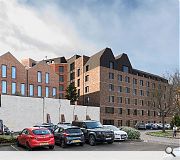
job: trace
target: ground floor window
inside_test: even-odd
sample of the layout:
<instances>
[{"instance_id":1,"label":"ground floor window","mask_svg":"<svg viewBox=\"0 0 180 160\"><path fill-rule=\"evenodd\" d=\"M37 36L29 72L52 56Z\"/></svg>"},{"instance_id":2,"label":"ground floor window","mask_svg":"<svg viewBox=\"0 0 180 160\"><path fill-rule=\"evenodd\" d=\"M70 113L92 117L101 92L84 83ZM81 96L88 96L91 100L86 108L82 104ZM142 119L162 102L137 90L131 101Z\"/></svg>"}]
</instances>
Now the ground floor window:
<instances>
[{"instance_id":1,"label":"ground floor window","mask_svg":"<svg viewBox=\"0 0 180 160\"><path fill-rule=\"evenodd\" d=\"M122 122L123 124L122 120L118 120L118 126L122 126L123 125Z\"/></svg>"},{"instance_id":2,"label":"ground floor window","mask_svg":"<svg viewBox=\"0 0 180 160\"><path fill-rule=\"evenodd\" d=\"M103 122L104 125L114 125L114 120L110 120L104 119Z\"/></svg>"}]
</instances>

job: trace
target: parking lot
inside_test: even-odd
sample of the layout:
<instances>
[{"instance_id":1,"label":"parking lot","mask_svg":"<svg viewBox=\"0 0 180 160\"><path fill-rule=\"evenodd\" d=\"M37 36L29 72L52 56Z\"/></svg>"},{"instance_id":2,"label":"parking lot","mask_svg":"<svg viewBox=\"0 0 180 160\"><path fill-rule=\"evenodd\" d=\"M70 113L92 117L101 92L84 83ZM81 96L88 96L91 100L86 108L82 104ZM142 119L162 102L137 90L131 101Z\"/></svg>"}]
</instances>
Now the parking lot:
<instances>
[{"instance_id":1,"label":"parking lot","mask_svg":"<svg viewBox=\"0 0 180 160\"><path fill-rule=\"evenodd\" d=\"M62 148L59 146L55 145L55 147L53 151L164 151L164 149L168 146L166 145L159 144L153 143L141 142L129 141L125 141L123 142L115 142L112 144L98 144L95 146L91 146L87 144L86 143L83 147L81 146L69 146L66 148ZM15 145L11 145L9 146L2 146L0 147L0 151L27 151L27 149L23 147L18 147ZM33 150L36 151L51 151L47 148L37 148ZM173 146L171 147L175 147L177 146Z\"/></svg>"}]
</instances>

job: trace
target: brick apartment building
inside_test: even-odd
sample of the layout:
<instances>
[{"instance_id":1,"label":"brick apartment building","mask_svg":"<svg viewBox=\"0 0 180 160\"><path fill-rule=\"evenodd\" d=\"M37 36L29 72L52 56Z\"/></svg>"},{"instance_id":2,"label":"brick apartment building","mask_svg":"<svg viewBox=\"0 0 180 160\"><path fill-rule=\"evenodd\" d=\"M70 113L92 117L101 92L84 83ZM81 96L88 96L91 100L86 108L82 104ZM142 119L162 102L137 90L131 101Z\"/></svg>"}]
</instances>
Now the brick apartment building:
<instances>
[{"instance_id":1,"label":"brick apartment building","mask_svg":"<svg viewBox=\"0 0 180 160\"><path fill-rule=\"evenodd\" d=\"M0 94L17 95L25 96L38 97L57 97L57 92L59 85L58 80L59 80L58 76L48 64L44 61L42 61L38 63L31 59L27 59L22 61L22 63L20 63L9 51L1 56L0 57Z\"/></svg>"},{"instance_id":2,"label":"brick apartment building","mask_svg":"<svg viewBox=\"0 0 180 160\"><path fill-rule=\"evenodd\" d=\"M116 57L115 58L110 48L106 48L101 51L90 57L76 55L67 60L68 66L68 84L73 83L77 88L79 96L78 104L85 105L95 106L100 107L101 115L101 122L105 124L113 124L117 126L127 125L128 126L134 126L138 122L161 122L161 119L158 115L159 113L148 106L145 101L148 95L151 88L157 87L162 84L165 85L169 82L167 80L161 77L148 73L138 70L133 68L129 60L128 56L124 53Z\"/></svg>"},{"instance_id":3,"label":"brick apartment building","mask_svg":"<svg viewBox=\"0 0 180 160\"><path fill-rule=\"evenodd\" d=\"M127 55L123 53L115 58L110 48L106 48L90 57L86 56L75 55L66 61L65 57L61 57L52 59L48 59L38 62L29 58L30 59L24 59L21 64L10 52L0 56L0 94L10 94L14 95L19 94L23 96L42 97L48 97L65 98L65 90L69 84L73 84L76 86L79 97L77 104L81 105L94 106L100 107L100 119L103 124L113 124L117 126L127 125L128 126L133 126L138 122L161 122L161 118L157 115L159 114L156 110L150 109L149 103L145 103L150 89L161 86L159 85L165 86L169 83L167 80L159 76L144 72L133 68ZM166 121L169 122L168 117L166 117Z\"/></svg>"},{"instance_id":4,"label":"brick apartment building","mask_svg":"<svg viewBox=\"0 0 180 160\"><path fill-rule=\"evenodd\" d=\"M67 82L67 62L65 58L66 57L58 57L60 58L49 59L45 60L48 65L50 65L54 72L59 76L59 81L58 79L59 84L58 95L59 93L59 98L64 99L66 94Z\"/></svg>"}]
</instances>

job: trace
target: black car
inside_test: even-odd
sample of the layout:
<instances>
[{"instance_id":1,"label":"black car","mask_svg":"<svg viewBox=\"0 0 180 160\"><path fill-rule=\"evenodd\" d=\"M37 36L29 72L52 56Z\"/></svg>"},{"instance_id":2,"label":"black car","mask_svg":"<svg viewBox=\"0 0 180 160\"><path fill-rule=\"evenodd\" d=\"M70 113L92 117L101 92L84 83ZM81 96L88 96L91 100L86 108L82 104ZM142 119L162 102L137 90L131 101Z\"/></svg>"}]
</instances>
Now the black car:
<instances>
[{"instance_id":1,"label":"black car","mask_svg":"<svg viewBox=\"0 0 180 160\"><path fill-rule=\"evenodd\" d=\"M68 145L73 144L78 144L82 146L84 145L84 135L80 128L75 126L72 126L64 125L60 127L59 127L54 130L54 136L55 142L56 144L60 144L61 147L64 148Z\"/></svg>"},{"instance_id":2,"label":"black car","mask_svg":"<svg viewBox=\"0 0 180 160\"><path fill-rule=\"evenodd\" d=\"M11 133L11 132L8 127L4 125L4 134L6 135L10 135Z\"/></svg>"},{"instance_id":3,"label":"black car","mask_svg":"<svg viewBox=\"0 0 180 160\"><path fill-rule=\"evenodd\" d=\"M84 121L73 121L72 124L73 126L77 126L80 127L83 132L85 137L85 141L89 143L89 144L93 146L94 144L95 146L97 142L106 142L110 144L112 144L114 141L114 132L109 129L103 128L103 125L98 121L90 120L86 120Z\"/></svg>"},{"instance_id":4,"label":"black car","mask_svg":"<svg viewBox=\"0 0 180 160\"><path fill-rule=\"evenodd\" d=\"M54 125L51 123L44 123L40 125L35 125L32 127L43 127L49 129L51 132L52 134L54 130Z\"/></svg>"}]
</instances>

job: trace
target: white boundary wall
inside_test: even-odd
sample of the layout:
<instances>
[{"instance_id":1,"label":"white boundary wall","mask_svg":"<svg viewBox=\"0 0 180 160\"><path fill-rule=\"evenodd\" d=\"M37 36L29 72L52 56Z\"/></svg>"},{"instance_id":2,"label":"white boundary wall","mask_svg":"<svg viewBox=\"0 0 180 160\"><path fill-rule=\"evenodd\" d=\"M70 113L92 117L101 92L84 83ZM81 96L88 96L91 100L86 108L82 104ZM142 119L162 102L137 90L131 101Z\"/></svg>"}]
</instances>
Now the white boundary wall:
<instances>
[{"instance_id":1,"label":"white boundary wall","mask_svg":"<svg viewBox=\"0 0 180 160\"><path fill-rule=\"evenodd\" d=\"M1 118L6 126L7 125L10 129L10 130L17 131L21 130L26 127L30 127L37 124L41 124L43 121L43 113L44 115L44 122L46 122L47 113L48 114L50 114L51 122L55 124L59 123L60 114L64 114L66 122L72 122L73 118L73 113L78 116L78 120L85 120L86 118L86 112L90 117L91 119L96 120L100 120L100 108L98 107L88 106L70 105L70 101L68 100L61 99L41 98L21 97L19 96L1 95L0 120Z\"/></svg>"}]
</instances>

